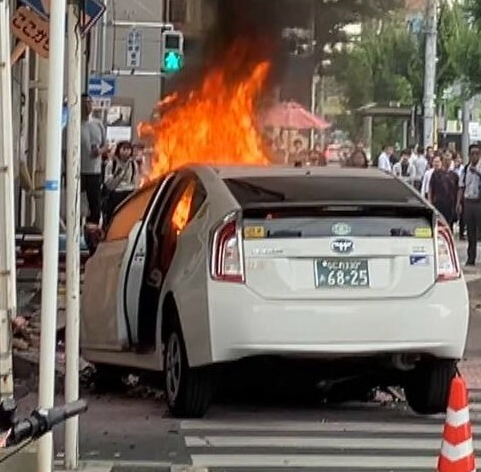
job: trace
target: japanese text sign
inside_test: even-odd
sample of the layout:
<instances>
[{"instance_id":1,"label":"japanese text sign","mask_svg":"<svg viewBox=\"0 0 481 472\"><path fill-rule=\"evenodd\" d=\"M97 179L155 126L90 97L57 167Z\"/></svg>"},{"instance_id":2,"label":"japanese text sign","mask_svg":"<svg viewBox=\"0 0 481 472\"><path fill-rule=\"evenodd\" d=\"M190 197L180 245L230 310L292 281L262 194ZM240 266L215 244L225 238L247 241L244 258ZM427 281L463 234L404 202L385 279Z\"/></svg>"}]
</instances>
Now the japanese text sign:
<instances>
[{"instance_id":1,"label":"japanese text sign","mask_svg":"<svg viewBox=\"0 0 481 472\"><path fill-rule=\"evenodd\" d=\"M36 13L25 7L19 7L12 18L11 25L12 33L21 41L25 43L43 58L48 58L49 54L49 23L43 19Z\"/></svg>"}]
</instances>

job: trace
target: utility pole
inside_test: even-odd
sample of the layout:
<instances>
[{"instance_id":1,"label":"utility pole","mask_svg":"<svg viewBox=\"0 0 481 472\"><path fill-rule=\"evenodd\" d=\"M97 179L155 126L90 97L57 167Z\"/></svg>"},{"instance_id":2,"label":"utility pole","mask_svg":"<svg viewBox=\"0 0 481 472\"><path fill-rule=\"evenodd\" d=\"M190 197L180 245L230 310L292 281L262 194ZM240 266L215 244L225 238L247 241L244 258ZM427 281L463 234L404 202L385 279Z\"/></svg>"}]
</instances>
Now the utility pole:
<instances>
[{"instance_id":1,"label":"utility pole","mask_svg":"<svg viewBox=\"0 0 481 472\"><path fill-rule=\"evenodd\" d=\"M12 335L11 324L16 312L16 269L15 236L14 183L13 129L11 65L10 58L11 49L10 44L10 21L9 0L0 0L0 399L13 397L12 346Z\"/></svg>"},{"instance_id":2,"label":"utility pole","mask_svg":"<svg viewBox=\"0 0 481 472\"><path fill-rule=\"evenodd\" d=\"M425 58L424 96L424 138L423 143L425 148L434 144L435 122L435 101L436 79L437 45L437 0L428 0L426 15L426 35Z\"/></svg>"},{"instance_id":3,"label":"utility pole","mask_svg":"<svg viewBox=\"0 0 481 472\"><path fill-rule=\"evenodd\" d=\"M60 197L60 179L62 155L62 120L65 50L66 2L62 1L51 2L49 29L50 46L49 59L48 110L47 115L47 145L45 181L45 200L43 246L41 317L40 362L39 389L39 407L47 409L53 407L54 403L57 301ZM37 468L38 472L51 472L53 468L53 435L49 433L39 440Z\"/></svg>"},{"instance_id":4,"label":"utility pole","mask_svg":"<svg viewBox=\"0 0 481 472\"><path fill-rule=\"evenodd\" d=\"M81 81L82 75L81 46L81 34L79 30L80 8L79 0L71 0L68 6L67 30L68 52L68 102L69 112L67 132L66 187L66 217L67 221L66 272L66 358L65 401L69 403L78 400L79 394L79 333L80 311L80 147L81 125ZM73 470L78 468L78 417L73 417L67 421L65 431L65 470Z\"/></svg>"}]
</instances>

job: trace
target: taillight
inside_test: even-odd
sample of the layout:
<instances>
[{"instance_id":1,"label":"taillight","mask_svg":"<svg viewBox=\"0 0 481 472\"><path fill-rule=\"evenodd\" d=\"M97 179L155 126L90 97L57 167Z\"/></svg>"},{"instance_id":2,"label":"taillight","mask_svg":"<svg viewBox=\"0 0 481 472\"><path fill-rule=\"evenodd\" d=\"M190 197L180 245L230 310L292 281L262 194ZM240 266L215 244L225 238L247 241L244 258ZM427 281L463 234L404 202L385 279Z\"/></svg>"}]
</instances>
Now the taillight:
<instances>
[{"instance_id":1,"label":"taillight","mask_svg":"<svg viewBox=\"0 0 481 472\"><path fill-rule=\"evenodd\" d=\"M236 220L232 219L224 223L216 230L213 238L211 275L214 280L220 281L240 283L244 283L244 273L242 247L242 243Z\"/></svg>"},{"instance_id":2,"label":"taillight","mask_svg":"<svg viewBox=\"0 0 481 472\"><path fill-rule=\"evenodd\" d=\"M437 261L436 263L437 267L437 281L445 281L457 279L461 277L458 258L453 237L449 229L443 221L437 221L436 241Z\"/></svg>"}]
</instances>

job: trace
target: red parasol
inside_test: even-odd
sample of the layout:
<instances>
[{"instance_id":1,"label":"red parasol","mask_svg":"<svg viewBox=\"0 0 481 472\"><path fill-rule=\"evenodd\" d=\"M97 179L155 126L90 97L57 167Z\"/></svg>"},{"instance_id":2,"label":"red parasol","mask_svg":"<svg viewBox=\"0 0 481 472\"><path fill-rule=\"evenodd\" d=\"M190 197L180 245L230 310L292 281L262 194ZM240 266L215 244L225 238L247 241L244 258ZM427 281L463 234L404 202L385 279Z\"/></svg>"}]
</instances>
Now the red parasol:
<instances>
[{"instance_id":1,"label":"red parasol","mask_svg":"<svg viewBox=\"0 0 481 472\"><path fill-rule=\"evenodd\" d=\"M296 130L317 129L324 130L332 126L327 121L309 112L299 104L293 101L283 102L274 106L261 115L261 121L264 126L268 126L276 128L292 129Z\"/></svg>"}]
</instances>

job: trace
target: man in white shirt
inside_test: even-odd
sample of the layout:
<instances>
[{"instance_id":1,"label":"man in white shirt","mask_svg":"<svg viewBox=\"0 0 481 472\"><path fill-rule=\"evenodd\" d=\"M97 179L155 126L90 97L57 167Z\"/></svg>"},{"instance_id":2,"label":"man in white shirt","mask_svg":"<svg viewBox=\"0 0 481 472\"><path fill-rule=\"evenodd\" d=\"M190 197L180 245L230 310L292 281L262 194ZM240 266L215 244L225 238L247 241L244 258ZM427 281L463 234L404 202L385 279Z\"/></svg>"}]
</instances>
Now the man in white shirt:
<instances>
[{"instance_id":1,"label":"man in white shirt","mask_svg":"<svg viewBox=\"0 0 481 472\"><path fill-rule=\"evenodd\" d=\"M413 184L416 172L416 169L413 163L410 162L410 152L407 148L401 152L400 161L396 163L393 167L393 174L400 178L405 182L411 185Z\"/></svg>"},{"instance_id":2,"label":"man in white shirt","mask_svg":"<svg viewBox=\"0 0 481 472\"><path fill-rule=\"evenodd\" d=\"M442 163L441 158L440 156L435 156L432 161L433 167L425 172L422 184L421 190L421 194L424 198L428 199L429 195L430 184L432 175L433 175L434 170L439 169L442 167Z\"/></svg>"},{"instance_id":3,"label":"man in white shirt","mask_svg":"<svg viewBox=\"0 0 481 472\"><path fill-rule=\"evenodd\" d=\"M423 179L426 172L428 168L428 161L424 153L424 147L418 147L417 155L413 162L415 168L414 187L419 191L421 190Z\"/></svg>"},{"instance_id":4,"label":"man in white shirt","mask_svg":"<svg viewBox=\"0 0 481 472\"><path fill-rule=\"evenodd\" d=\"M378 169L383 171L392 172L392 167L391 158L393 154L394 150L392 146L385 146L384 145L383 150L378 159Z\"/></svg>"}]
</instances>

